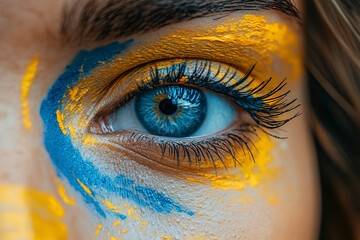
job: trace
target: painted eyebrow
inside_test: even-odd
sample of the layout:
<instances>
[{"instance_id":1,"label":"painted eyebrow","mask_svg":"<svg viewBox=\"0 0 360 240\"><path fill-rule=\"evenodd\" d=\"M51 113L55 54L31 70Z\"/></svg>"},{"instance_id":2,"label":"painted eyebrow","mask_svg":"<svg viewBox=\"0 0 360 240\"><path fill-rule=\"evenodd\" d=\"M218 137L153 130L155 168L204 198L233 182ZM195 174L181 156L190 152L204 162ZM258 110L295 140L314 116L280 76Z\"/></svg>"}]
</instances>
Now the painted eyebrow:
<instances>
[{"instance_id":1,"label":"painted eyebrow","mask_svg":"<svg viewBox=\"0 0 360 240\"><path fill-rule=\"evenodd\" d=\"M63 8L60 29L60 37L67 43L73 43L80 44L86 42L94 42L123 37L138 33L145 33L152 30L156 30L171 24L207 16L222 17L237 11L244 11L275 10L293 18L299 19L299 14L297 9L292 2L292 0L85 0L66 4Z\"/></svg>"}]
</instances>

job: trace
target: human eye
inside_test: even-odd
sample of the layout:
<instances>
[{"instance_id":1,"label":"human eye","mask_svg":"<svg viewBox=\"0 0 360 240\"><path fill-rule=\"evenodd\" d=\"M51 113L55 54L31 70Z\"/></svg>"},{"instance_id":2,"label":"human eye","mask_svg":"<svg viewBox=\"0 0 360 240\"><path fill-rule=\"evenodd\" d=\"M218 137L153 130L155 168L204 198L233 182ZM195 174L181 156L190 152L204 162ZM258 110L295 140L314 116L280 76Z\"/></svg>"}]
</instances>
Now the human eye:
<instances>
[{"instance_id":1,"label":"human eye","mask_svg":"<svg viewBox=\"0 0 360 240\"><path fill-rule=\"evenodd\" d=\"M252 76L255 65L251 66L245 73L230 65L214 61L185 59L173 59L149 63L135 68L117 79L120 84L115 83L110 91L109 98L104 99L104 106L95 117L89 129L90 133L106 136L115 139L120 139L119 144L123 142L130 142L137 145L148 145L175 159L179 167L181 162L198 166L211 164L216 168L221 163L224 167L242 165L244 160L236 149L245 149L252 156L251 148L254 138L258 137L258 132L270 134L267 130L281 127L297 115L283 116L297 107L292 100L288 99L288 92L282 90L286 84L284 80L277 84L272 84L272 78L261 81L255 80ZM230 155L233 162L224 161ZM112 140L115 144L118 140Z\"/></svg>"},{"instance_id":2,"label":"human eye","mask_svg":"<svg viewBox=\"0 0 360 240\"><path fill-rule=\"evenodd\" d=\"M237 19L221 20L210 25L189 26L137 39L126 39L98 47L80 51L50 89L42 104L40 113L45 127L45 146L58 172L82 197L99 218L111 228L109 216L113 219L132 219L121 223L138 235L135 226L140 220L134 218L133 209L152 226L152 232L173 233L169 229L160 227L172 219L177 222L181 219L195 225L198 220L208 223L200 214L206 214L209 219L226 219L227 213L218 217L216 211L203 211L216 208L218 199L222 198L227 202L220 207L225 211L231 203L234 211L240 214L243 195L248 194L246 199L261 199L261 206L268 204L271 199L277 197L277 171L285 164L272 156L272 150L280 150L279 146L286 137L287 123L297 116L300 108L293 90L301 73L296 38L287 25L268 21L262 15L245 15ZM259 186L276 186L264 196ZM221 238L220 229L211 229L201 225L216 236ZM177 239L183 239L184 234L179 233Z\"/></svg>"}]
</instances>

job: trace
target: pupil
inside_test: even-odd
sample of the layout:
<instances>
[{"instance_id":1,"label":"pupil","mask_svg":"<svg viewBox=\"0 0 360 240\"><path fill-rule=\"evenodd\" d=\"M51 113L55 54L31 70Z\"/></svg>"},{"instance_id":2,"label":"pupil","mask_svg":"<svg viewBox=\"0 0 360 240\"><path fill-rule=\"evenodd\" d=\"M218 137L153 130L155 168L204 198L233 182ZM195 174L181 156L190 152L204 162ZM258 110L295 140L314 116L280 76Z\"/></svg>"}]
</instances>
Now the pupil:
<instances>
[{"instance_id":1,"label":"pupil","mask_svg":"<svg viewBox=\"0 0 360 240\"><path fill-rule=\"evenodd\" d=\"M170 115L174 114L177 110L177 104L174 104L172 100L170 99L166 99L162 100L159 104L159 109L163 114Z\"/></svg>"}]
</instances>

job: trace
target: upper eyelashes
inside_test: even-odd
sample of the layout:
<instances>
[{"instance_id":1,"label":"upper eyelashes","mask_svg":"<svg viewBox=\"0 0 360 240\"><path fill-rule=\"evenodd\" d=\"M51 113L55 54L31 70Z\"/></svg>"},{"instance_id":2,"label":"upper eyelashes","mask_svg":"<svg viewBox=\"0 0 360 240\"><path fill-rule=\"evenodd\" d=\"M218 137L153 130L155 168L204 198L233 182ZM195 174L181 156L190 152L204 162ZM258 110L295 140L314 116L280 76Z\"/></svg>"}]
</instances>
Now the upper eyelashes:
<instances>
[{"instance_id":1,"label":"upper eyelashes","mask_svg":"<svg viewBox=\"0 0 360 240\"><path fill-rule=\"evenodd\" d=\"M226 98L247 111L256 123L268 129L279 128L298 115L297 113L289 117L282 117L288 112L290 112L298 107L295 103L296 99L288 101L287 97L290 91L281 92L286 85L286 80L282 81L269 90L269 86L272 78L260 82L250 77L256 65L254 65L242 76L238 70L230 66L215 62L203 60L184 60L178 59L163 62L153 63L140 69L136 69L133 76L124 76L135 82L135 86L130 88L131 90L121 98L114 105L113 112L127 104L132 99L145 92L160 88L166 85L179 85L188 86L201 89L210 90ZM184 94L185 88L181 88L177 87L178 92L167 91L167 95Z\"/></svg>"}]
</instances>

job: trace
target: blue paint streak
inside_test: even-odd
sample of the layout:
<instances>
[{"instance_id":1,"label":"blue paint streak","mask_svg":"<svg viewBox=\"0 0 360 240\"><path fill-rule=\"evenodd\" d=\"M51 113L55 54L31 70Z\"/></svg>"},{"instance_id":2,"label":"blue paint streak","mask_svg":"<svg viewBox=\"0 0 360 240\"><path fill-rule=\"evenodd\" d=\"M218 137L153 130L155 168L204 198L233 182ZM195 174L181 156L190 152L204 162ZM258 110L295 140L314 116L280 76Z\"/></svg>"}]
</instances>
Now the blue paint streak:
<instances>
[{"instance_id":1,"label":"blue paint streak","mask_svg":"<svg viewBox=\"0 0 360 240\"><path fill-rule=\"evenodd\" d=\"M194 215L194 213L185 209L173 200L151 188L135 185L133 180L127 179L123 174L113 178L100 172L98 168L93 165L91 161L82 158L80 151L73 146L69 135L64 135L58 125L56 113L63 95L67 94L68 88L76 85L82 74L89 74L99 63L113 61L116 56L126 49L134 40L130 40L120 44L117 42L96 49L91 51L80 51L79 53L51 88L46 99L42 103L40 113L46 127L44 140L46 148L52 160L59 172L65 176L73 187L82 194L86 202L93 205L99 214L106 218L106 212L114 214L123 219L127 216L111 212L107 209L104 210L96 199L97 195L101 198L102 188L122 198L131 200L141 206L149 207L160 213L169 213L174 210L178 212L184 212L190 215ZM80 181L92 191L93 198L82 188L77 179Z\"/></svg>"}]
</instances>

